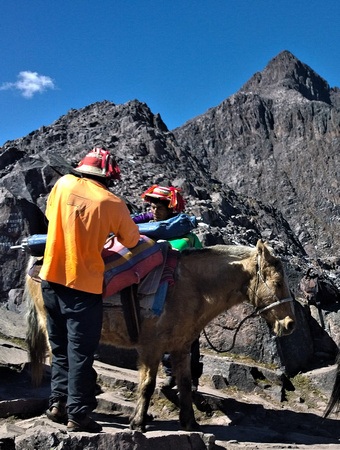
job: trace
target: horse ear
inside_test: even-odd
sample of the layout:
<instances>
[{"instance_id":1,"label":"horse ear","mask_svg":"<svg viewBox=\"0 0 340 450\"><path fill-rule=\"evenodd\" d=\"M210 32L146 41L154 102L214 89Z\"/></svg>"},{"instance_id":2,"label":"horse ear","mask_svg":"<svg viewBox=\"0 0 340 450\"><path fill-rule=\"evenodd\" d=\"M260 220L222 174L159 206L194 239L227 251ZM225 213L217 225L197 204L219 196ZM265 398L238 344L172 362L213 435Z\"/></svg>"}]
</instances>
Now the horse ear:
<instances>
[{"instance_id":1,"label":"horse ear","mask_svg":"<svg viewBox=\"0 0 340 450\"><path fill-rule=\"evenodd\" d=\"M258 252L262 254L264 250L265 244L265 242L261 239L260 238L257 242L256 247L258 251Z\"/></svg>"},{"instance_id":2,"label":"horse ear","mask_svg":"<svg viewBox=\"0 0 340 450\"><path fill-rule=\"evenodd\" d=\"M265 259L263 260L268 260L273 257L272 256L271 253L266 244L266 242L261 239L259 239L256 246L257 249L259 254Z\"/></svg>"}]
</instances>

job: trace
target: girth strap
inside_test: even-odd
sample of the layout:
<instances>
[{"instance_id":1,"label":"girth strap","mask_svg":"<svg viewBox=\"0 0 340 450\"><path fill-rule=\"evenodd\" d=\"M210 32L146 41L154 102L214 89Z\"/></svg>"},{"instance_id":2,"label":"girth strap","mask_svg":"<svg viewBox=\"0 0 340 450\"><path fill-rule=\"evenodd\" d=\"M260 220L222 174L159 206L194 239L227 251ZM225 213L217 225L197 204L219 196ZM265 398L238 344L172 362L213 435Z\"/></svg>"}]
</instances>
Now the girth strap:
<instances>
[{"instance_id":1,"label":"girth strap","mask_svg":"<svg viewBox=\"0 0 340 450\"><path fill-rule=\"evenodd\" d=\"M140 329L141 318L140 317L140 306L137 294L137 284L134 284L125 288L120 291L121 301L124 317L126 324L131 343L136 343L138 340Z\"/></svg>"}]
</instances>

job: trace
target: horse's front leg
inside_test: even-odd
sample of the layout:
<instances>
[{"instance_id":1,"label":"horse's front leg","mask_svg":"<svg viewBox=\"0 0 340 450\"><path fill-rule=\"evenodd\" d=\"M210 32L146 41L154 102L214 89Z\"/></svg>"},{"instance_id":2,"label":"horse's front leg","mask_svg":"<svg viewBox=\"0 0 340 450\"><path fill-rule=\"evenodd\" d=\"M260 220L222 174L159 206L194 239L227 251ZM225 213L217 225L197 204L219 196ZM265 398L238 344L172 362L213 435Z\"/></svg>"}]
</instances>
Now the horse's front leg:
<instances>
[{"instance_id":1,"label":"horse's front leg","mask_svg":"<svg viewBox=\"0 0 340 450\"><path fill-rule=\"evenodd\" d=\"M143 432L147 431L145 428L147 420L147 413L151 397L155 389L157 372L160 358L156 358L151 361L146 362L142 360L140 361L139 370L139 382L137 394L137 398L136 407L134 412L130 418L130 428L133 430L137 430Z\"/></svg>"},{"instance_id":2,"label":"horse's front leg","mask_svg":"<svg viewBox=\"0 0 340 450\"><path fill-rule=\"evenodd\" d=\"M179 391L179 403L180 409L179 418L182 429L186 431L197 431L201 429L195 419L192 401L191 379L190 356L190 352L177 352L171 353L171 357L173 368L175 373L177 386Z\"/></svg>"}]
</instances>

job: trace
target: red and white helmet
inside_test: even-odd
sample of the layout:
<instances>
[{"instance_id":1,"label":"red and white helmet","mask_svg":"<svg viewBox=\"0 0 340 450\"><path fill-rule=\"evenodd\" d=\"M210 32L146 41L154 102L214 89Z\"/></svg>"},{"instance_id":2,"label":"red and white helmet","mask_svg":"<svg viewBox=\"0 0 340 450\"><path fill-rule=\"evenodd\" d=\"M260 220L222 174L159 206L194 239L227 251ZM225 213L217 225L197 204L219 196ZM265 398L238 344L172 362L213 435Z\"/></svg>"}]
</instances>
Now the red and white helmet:
<instances>
[{"instance_id":1,"label":"red and white helmet","mask_svg":"<svg viewBox=\"0 0 340 450\"><path fill-rule=\"evenodd\" d=\"M146 202L152 202L152 199L156 199L160 201L168 202L168 207L172 209L176 212L181 212L184 210L185 204L183 197L180 193L181 189L172 186L168 187L156 185L153 185L144 192L141 196Z\"/></svg>"},{"instance_id":2,"label":"red and white helmet","mask_svg":"<svg viewBox=\"0 0 340 450\"><path fill-rule=\"evenodd\" d=\"M119 167L109 151L96 147L89 152L80 162L78 166L75 170L83 174L93 175L110 179L120 179L120 171Z\"/></svg>"}]
</instances>

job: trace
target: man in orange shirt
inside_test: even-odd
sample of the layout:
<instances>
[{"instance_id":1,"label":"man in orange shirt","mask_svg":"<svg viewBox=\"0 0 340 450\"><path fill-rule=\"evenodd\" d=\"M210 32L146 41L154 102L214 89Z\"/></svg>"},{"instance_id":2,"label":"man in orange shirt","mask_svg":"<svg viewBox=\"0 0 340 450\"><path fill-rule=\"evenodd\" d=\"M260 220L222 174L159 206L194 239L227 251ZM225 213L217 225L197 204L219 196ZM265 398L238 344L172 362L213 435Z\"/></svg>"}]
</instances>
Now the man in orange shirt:
<instances>
[{"instance_id":1,"label":"man in orange shirt","mask_svg":"<svg viewBox=\"0 0 340 450\"><path fill-rule=\"evenodd\" d=\"M113 232L124 246L131 248L137 244L140 236L138 228L131 218L126 203L108 190L111 180L120 178L120 170L108 151L95 147L79 164L75 170L80 176L69 174L60 178L52 189L47 201L46 214L49 223L43 263L40 273L42 281L42 293L47 313L47 324L52 353L51 395L47 415L53 422L66 423L68 431L79 431L100 432L102 427L88 415L96 406L95 392L96 374L93 368L94 354L98 346L102 328L102 296L104 272L104 264L101 253L108 235Z\"/></svg>"}]
</instances>

